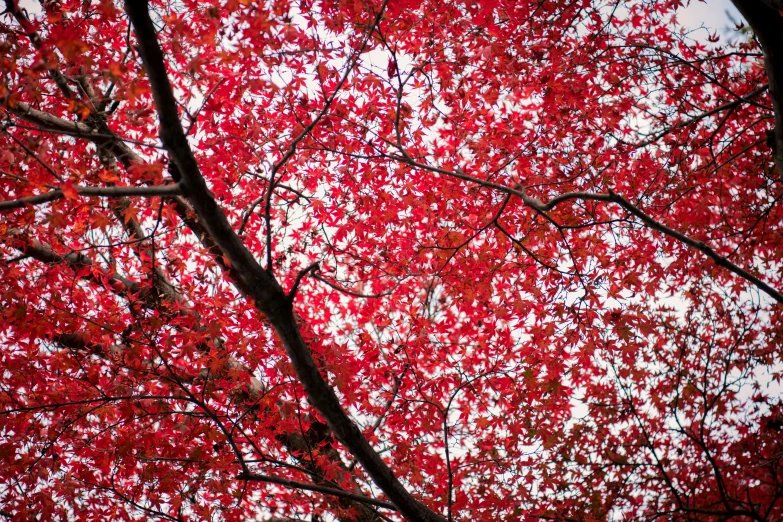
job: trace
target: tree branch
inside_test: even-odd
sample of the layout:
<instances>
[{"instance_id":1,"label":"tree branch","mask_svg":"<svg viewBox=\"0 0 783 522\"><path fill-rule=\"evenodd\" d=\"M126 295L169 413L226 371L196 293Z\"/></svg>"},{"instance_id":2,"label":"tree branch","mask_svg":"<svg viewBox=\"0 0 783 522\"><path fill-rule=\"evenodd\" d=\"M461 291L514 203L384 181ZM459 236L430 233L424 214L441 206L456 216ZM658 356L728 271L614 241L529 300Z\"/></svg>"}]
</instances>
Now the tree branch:
<instances>
[{"instance_id":1,"label":"tree branch","mask_svg":"<svg viewBox=\"0 0 783 522\"><path fill-rule=\"evenodd\" d=\"M647 214L622 196L610 190L608 194L600 194L581 192L575 192L563 194L554 198L548 203L543 206L542 210L549 210L558 204L572 199L614 202L639 219L650 228L675 239L688 246L705 254L719 266L723 267L754 285L779 303L783 304L783 294L746 270L732 262L727 258L717 253L714 249L703 242L692 238L663 224Z\"/></svg>"},{"instance_id":2,"label":"tree branch","mask_svg":"<svg viewBox=\"0 0 783 522\"><path fill-rule=\"evenodd\" d=\"M611 191L609 192L613 202L617 203L626 210L637 217L649 227L677 240L703 253L713 260L716 265L723 267L754 285L779 303L783 305L783 294L776 290L756 276L720 255L713 249L702 241L695 240L680 232L666 226L645 213L622 196Z\"/></svg>"},{"instance_id":3,"label":"tree branch","mask_svg":"<svg viewBox=\"0 0 783 522\"><path fill-rule=\"evenodd\" d=\"M134 29L138 47L148 77L160 120L160 137L171 158L181 173L183 191L213 240L232 265L232 276L238 277L238 283L277 332L310 402L324 417L336 436L364 467L375 483L382 489L404 517L412 521L443 522L442 518L414 498L399 481L343 409L334 391L322 377L299 330L291 303L275 278L260 265L233 230L224 213L209 191L185 136L177 111L177 106L166 70L163 55L157 40L157 34L148 13L148 6L146 0L126 0L125 7ZM381 18L379 12L374 24Z\"/></svg>"},{"instance_id":4,"label":"tree branch","mask_svg":"<svg viewBox=\"0 0 783 522\"><path fill-rule=\"evenodd\" d=\"M584 192L573 192L562 194L545 203L533 197L527 195L525 189L520 185L514 188L470 176L460 171L452 171L419 163L414 160L403 151L404 156L391 156L395 159L415 167L435 172L474 183L520 197L527 206L548 217L546 213L559 204L571 200L589 200L616 203L638 218L649 227L668 236L676 239L692 248L700 251L712 259L717 265L725 268L754 285L779 303L783 304L783 294L766 283L759 278L719 254L704 242L695 240L680 232L666 226L645 213L622 196L611 191L607 194Z\"/></svg>"},{"instance_id":5,"label":"tree branch","mask_svg":"<svg viewBox=\"0 0 783 522\"><path fill-rule=\"evenodd\" d=\"M293 285L287 297L293 302L297 292L299 286L303 278L308 274L312 272L320 271L320 265L317 261L299 272L297 275Z\"/></svg>"},{"instance_id":6,"label":"tree branch","mask_svg":"<svg viewBox=\"0 0 783 522\"><path fill-rule=\"evenodd\" d=\"M775 125L772 148L779 177L783 182L783 12L780 8L783 4L780 0L732 0L734 5L748 22L756 35L763 51L768 82L769 92L773 108L775 120Z\"/></svg>"},{"instance_id":7,"label":"tree branch","mask_svg":"<svg viewBox=\"0 0 783 522\"><path fill-rule=\"evenodd\" d=\"M74 186L74 188L79 195L93 197L99 197L120 198L134 196L146 196L150 197L161 196L169 196L181 194L181 190L178 185L162 185L164 186L132 187L98 187ZM12 210L24 207L28 205L35 205L53 201L64 197L64 192L60 189L56 189L46 193L21 199L5 201L0 201L0 211Z\"/></svg>"},{"instance_id":8,"label":"tree branch","mask_svg":"<svg viewBox=\"0 0 783 522\"><path fill-rule=\"evenodd\" d=\"M32 24L23 10L19 8L19 0L5 0L6 11L13 15L25 34L36 49L40 51L43 49L43 42L38 34L34 29ZM75 95L68 85L66 79L58 69L46 66L49 76L53 79L60 90L67 99L74 99Z\"/></svg>"},{"instance_id":9,"label":"tree branch","mask_svg":"<svg viewBox=\"0 0 783 522\"><path fill-rule=\"evenodd\" d=\"M85 277L100 285L106 281L115 292L124 297L135 295L143 301L150 297L149 292L138 283L115 273L109 273L94 264L91 258L79 252L73 252L63 255L57 253L48 245L42 243L37 240L28 238L22 230L12 229L5 234L9 239L19 241L21 244L10 241L8 245L20 251L25 255L48 265L67 264L77 271L86 268Z\"/></svg>"},{"instance_id":10,"label":"tree branch","mask_svg":"<svg viewBox=\"0 0 783 522\"><path fill-rule=\"evenodd\" d=\"M137 153L98 117L90 117L84 122L72 122L30 107L20 102L11 107L3 107L10 113L32 124L41 131L71 136L91 141L96 145L99 155L113 158L126 169L136 164L142 164L147 161ZM231 266L226 264L220 250L196 217L192 208L186 199L178 194L170 197L176 211L182 221L196 236L203 246L225 273L232 274L234 281L239 281ZM279 440L294 454L302 454L305 449L316 445L314 437L321 441L326 437L333 440L330 430L319 421L314 420L305 434L287 433L280 435ZM145 306L157 306L158 298L163 297L174 302L180 302L181 298L169 284L156 276L153 280L154 288L160 295L154 295L145 289L141 304ZM264 391L262 385L242 363L230 356L226 364L226 369L237 368L250 374L250 385L247 391L251 398L256 398ZM64 262L70 265L75 272L84 265L69 262L83 258L89 260L84 255L60 257L47 254L53 250L49 247L37 253L39 260L50 264ZM356 503L351 520L373 521L384 517L362 503ZM323 453L332 461L344 468L340 455L330 444L331 451ZM134 220L126 221L121 219L124 229L139 239L143 236L133 229ZM118 281L114 281L111 285L118 295L127 296L129 290ZM323 471L315 461L306 461L316 478L323 475ZM284 185L276 184L276 186L295 192L301 197L308 197ZM20 258L37 258L30 250ZM179 308L180 313L190 313L191 309L185 304L185 308ZM91 270L85 278L93 279ZM66 337L61 340L66 343L70 340ZM177 379L181 380L183 376L178 374ZM201 378L209 378L205 373ZM357 485L357 492L362 492Z\"/></svg>"},{"instance_id":11,"label":"tree branch","mask_svg":"<svg viewBox=\"0 0 783 522\"><path fill-rule=\"evenodd\" d=\"M114 156L123 166L127 167L134 163L143 163L142 158L136 153L104 124L104 128L97 130L82 122L72 122L43 111L35 109L24 103L18 102L11 106L7 104L4 108L9 112L41 129L85 139L106 150Z\"/></svg>"},{"instance_id":12,"label":"tree branch","mask_svg":"<svg viewBox=\"0 0 783 522\"><path fill-rule=\"evenodd\" d=\"M242 473L237 476L237 480L264 482L276 484L292 489L298 489L318 492L352 500L396 511L398 510L393 504L361 495L354 494L343 490L315 484L310 484L266 475L251 473Z\"/></svg>"},{"instance_id":13,"label":"tree branch","mask_svg":"<svg viewBox=\"0 0 783 522\"><path fill-rule=\"evenodd\" d=\"M683 128L698 122L715 114L732 109L746 103L769 89L769 84L764 84L756 89L732 101L719 106L682 122L673 125L660 131L654 135L639 143L633 145L638 148L648 146L665 136L678 129Z\"/></svg>"},{"instance_id":14,"label":"tree branch","mask_svg":"<svg viewBox=\"0 0 783 522\"><path fill-rule=\"evenodd\" d=\"M312 276L313 278L340 292L354 297L361 298L374 299L383 297L391 295L394 290L390 290L386 292L375 294L363 294L358 292L354 292L338 285L333 282L326 279L316 274Z\"/></svg>"},{"instance_id":15,"label":"tree branch","mask_svg":"<svg viewBox=\"0 0 783 522\"><path fill-rule=\"evenodd\" d=\"M14 114L42 129L86 139L96 144L101 155L105 151L126 169L135 164L141 164L146 161L109 129L103 129L100 134L96 134L86 125L80 123L76 124L44 112L32 109L21 103L15 106ZM176 211L182 221L196 236L201 244L225 273L229 274L236 283L242 283L233 267L226 264L222 253L195 215L193 208L183 196L176 195L171 197ZM317 430L309 430L303 435L289 433L280 435L280 440L292 454L302 453L305 448L316 445L311 439L317 431L320 437L326 436ZM31 257L50 264L65 262L71 264L75 271L81 266L69 262L77 259L73 256L59 257L47 253L53 249L47 247L39 252L29 250L21 257ZM251 374L248 392L252 399L264 392L261 383L253 376L251 371L231 356L226 363L226 369L238 368ZM372 521L378 519L378 514L363 505L359 504L354 507L359 513L357 520ZM152 305L157 296L147 293L140 296L143 306ZM127 295L127 289L115 281L112 285L117 293L122 296ZM328 457L341 466L340 455L333 449ZM169 291L164 293L167 298L174 298L164 281L158 287L158 293L161 289ZM315 462L310 461L308 465L320 476L323 472ZM320 425L328 433L326 426L314 420L312 426ZM241 284L236 284L239 291L244 292ZM133 221L122 223L127 228ZM284 185L276 186L292 190Z\"/></svg>"}]
</instances>

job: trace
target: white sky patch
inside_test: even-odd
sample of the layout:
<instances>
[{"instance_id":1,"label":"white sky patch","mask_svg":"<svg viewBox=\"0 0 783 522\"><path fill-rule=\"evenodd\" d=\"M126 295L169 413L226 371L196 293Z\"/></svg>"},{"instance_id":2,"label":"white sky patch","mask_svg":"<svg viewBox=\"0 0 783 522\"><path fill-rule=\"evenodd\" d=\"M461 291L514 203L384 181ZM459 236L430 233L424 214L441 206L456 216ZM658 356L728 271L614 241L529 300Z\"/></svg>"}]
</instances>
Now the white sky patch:
<instances>
[{"instance_id":1,"label":"white sky patch","mask_svg":"<svg viewBox=\"0 0 783 522\"><path fill-rule=\"evenodd\" d=\"M694 30L698 30L705 27L711 30L715 30L721 36L730 36L735 30L735 22L745 21L734 6L731 0L692 0L688 5L679 11L678 20L686 29ZM706 33L703 35L697 35L706 40Z\"/></svg>"}]
</instances>

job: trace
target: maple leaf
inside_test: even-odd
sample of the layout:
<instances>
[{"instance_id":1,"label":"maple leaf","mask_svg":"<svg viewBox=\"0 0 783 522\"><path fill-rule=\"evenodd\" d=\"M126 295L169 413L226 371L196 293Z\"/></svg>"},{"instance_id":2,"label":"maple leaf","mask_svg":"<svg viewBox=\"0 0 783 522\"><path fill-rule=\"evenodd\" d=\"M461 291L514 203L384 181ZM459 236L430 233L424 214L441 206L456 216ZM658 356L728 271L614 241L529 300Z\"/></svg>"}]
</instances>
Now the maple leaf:
<instances>
[{"instance_id":1,"label":"maple leaf","mask_svg":"<svg viewBox=\"0 0 783 522\"><path fill-rule=\"evenodd\" d=\"M783 102L773 80L780 77L780 17L766 1L736 0L755 37L724 38L719 49L678 26L679 1L477 2L219 0L212 2L109 2L44 2L34 17L11 0L3 20L0 155L0 310L3 320L0 366L0 487L4 514L13 519L166 520L297 518L369 522L383 518L438 522L446 520L783 519L779 402L769 385L781 379L782 230Z\"/></svg>"},{"instance_id":2,"label":"maple leaf","mask_svg":"<svg viewBox=\"0 0 783 522\"><path fill-rule=\"evenodd\" d=\"M79 199L78 193L74 185L71 181L67 181L61 185L60 189L65 197L70 200L74 201Z\"/></svg>"}]
</instances>

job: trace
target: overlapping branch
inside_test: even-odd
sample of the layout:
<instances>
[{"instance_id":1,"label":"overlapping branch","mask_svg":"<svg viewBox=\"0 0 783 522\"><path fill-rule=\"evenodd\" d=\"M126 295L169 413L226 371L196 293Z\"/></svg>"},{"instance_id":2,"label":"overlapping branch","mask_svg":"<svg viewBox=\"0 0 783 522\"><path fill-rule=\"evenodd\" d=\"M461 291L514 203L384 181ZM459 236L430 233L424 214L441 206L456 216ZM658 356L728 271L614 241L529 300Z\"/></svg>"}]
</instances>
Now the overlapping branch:
<instances>
[{"instance_id":1,"label":"overlapping branch","mask_svg":"<svg viewBox=\"0 0 783 522\"><path fill-rule=\"evenodd\" d=\"M87 120L91 125L80 122L71 122L19 102L12 107L4 107L11 113L45 131L72 136L91 141L96 145L101 156L113 157L126 168L143 163L144 159L135 152L104 123L99 131L94 128L97 123L93 117ZM227 274L231 274L235 282L241 281L234 268L223 262L223 257L220 250L195 215L193 209L183 196L179 185L172 185L161 192L172 192L166 197L174 203L174 208L180 218L197 237L203 246ZM279 436L279 440L293 454L306 454L309 448L321 446L321 453L347 471L338 452L323 445L325 438L331 438L329 430L318 421L312 421L311 428L321 425L322 429L309 429L302 433L286 433ZM148 305L162 297L181 303L182 299L164 277L159 277L157 268L152 289L142 289L138 283L116 276L108 279L117 283L113 285L120 296L138 292L138 296L143 305ZM26 245L24 256L32 257L48 264L66 263L77 269L92 264L88 257L81 254L58 255L49 247L34 242ZM379 516L373 509L369 509L359 498L351 500L343 495L345 502L353 503L353 514L349 520L356 522L377 520ZM141 240L143 235L134 220L121 220L129 235ZM260 381L252 377L247 391L252 398L263 392ZM72 346L74 339L77 345L79 340L71 334L63 334L64 337L52 340L64 346ZM306 461L307 466L313 470L313 479L319 484L323 482L319 477L322 473L317 463ZM225 369L235 368L250 371L233 357L229 357ZM147 190L154 193L156 187L140 187L140 192ZM47 194L42 200L57 199L51 194ZM117 197L138 195L128 192ZM362 494L344 493L364 498ZM119 205L123 205L126 200L120 198Z\"/></svg>"}]
</instances>

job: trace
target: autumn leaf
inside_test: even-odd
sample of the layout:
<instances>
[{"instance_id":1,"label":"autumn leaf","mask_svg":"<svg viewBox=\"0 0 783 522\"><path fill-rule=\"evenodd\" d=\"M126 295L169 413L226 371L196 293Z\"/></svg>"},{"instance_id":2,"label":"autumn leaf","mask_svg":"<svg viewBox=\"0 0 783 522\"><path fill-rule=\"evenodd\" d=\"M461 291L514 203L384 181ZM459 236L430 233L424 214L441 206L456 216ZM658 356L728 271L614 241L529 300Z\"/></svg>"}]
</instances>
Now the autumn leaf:
<instances>
[{"instance_id":1,"label":"autumn leaf","mask_svg":"<svg viewBox=\"0 0 783 522\"><path fill-rule=\"evenodd\" d=\"M782 135L779 14L764 1L736 0L747 26L715 42L715 28L693 32L682 2L648 1L519 2L363 1L62 2L30 8L7 1L0 45L0 315L0 486L3 516L15 520L248 520L252 519L472 521L517 520L783 520L783 473L780 436L783 275Z\"/></svg>"},{"instance_id":2,"label":"autumn leaf","mask_svg":"<svg viewBox=\"0 0 783 522\"><path fill-rule=\"evenodd\" d=\"M59 187L65 197L70 200L74 201L79 199L78 193L74 185L71 181L66 181Z\"/></svg>"}]
</instances>

